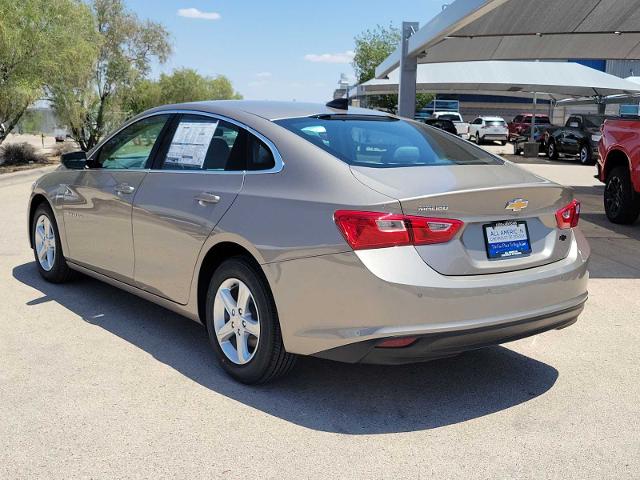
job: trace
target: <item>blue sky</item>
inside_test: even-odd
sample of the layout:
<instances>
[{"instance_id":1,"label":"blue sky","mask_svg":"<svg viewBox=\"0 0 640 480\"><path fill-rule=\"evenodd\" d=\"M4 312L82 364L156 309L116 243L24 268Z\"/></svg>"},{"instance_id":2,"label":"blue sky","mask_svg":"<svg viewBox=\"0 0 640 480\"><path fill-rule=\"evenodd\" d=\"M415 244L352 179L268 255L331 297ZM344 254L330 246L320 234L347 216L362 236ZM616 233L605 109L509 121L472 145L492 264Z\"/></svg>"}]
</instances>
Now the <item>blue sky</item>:
<instances>
[{"instance_id":1,"label":"blue sky","mask_svg":"<svg viewBox=\"0 0 640 480\"><path fill-rule=\"evenodd\" d=\"M440 11L442 5L451 0L327 0L316 2L285 0L260 1L256 0L182 0L178 1L158 0L125 0L128 6L141 17L162 22L170 32L175 51L168 62L154 67L154 75L181 67L193 68L206 75L224 74L231 79L236 89L248 99L315 101L330 100L341 73L353 75L349 57L354 48L353 37L360 32L377 24L387 25L391 22L398 27L403 20L418 21L422 25Z\"/></svg>"}]
</instances>

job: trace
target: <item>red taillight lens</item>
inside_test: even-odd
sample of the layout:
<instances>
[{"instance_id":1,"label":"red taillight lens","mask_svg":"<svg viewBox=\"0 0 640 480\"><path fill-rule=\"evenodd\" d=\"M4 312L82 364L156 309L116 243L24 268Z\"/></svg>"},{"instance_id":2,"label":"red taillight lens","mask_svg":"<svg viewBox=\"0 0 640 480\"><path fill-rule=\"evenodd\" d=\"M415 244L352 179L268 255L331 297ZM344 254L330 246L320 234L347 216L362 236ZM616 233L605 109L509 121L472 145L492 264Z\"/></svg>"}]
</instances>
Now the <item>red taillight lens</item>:
<instances>
[{"instance_id":1,"label":"red taillight lens","mask_svg":"<svg viewBox=\"0 0 640 480\"><path fill-rule=\"evenodd\" d=\"M459 220L410 216L375 212L353 211L340 210L335 212L334 219L339 229L348 243L354 250L380 248L405 245L419 245L449 242L464 224Z\"/></svg>"},{"instance_id":2,"label":"red taillight lens","mask_svg":"<svg viewBox=\"0 0 640 480\"><path fill-rule=\"evenodd\" d=\"M560 229L569 229L577 226L579 221L580 209L580 202L574 199L570 204L560 209L556 212L556 216L557 224Z\"/></svg>"},{"instance_id":3,"label":"red taillight lens","mask_svg":"<svg viewBox=\"0 0 640 480\"><path fill-rule=\"evenodd\" d=\"M378 348L403 348L411 345L417 341L417 337L401 337L397 338L393 338L384 340L380 342L375 346Z\"/></svg>"}]
</instances>

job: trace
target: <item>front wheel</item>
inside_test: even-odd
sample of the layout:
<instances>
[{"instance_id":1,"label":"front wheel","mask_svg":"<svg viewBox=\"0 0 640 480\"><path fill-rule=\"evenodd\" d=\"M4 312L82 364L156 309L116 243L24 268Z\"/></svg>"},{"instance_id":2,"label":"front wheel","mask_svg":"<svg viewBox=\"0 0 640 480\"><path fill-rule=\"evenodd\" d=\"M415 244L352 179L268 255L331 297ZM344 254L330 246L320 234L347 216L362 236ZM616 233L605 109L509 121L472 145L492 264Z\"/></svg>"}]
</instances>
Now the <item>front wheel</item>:
<instances>
[{"instance_id":1,"label":"front wheel","mask_svg":"<svg viewBox=\"0 0 640 480\"><path fill-rule=\"evenodd\" d=\"M500 142L502 146L505 146L507 143L507 141L505 140L503 140Z\"/></svg>"},{"instance_id":2,"label":"front wheel","mask_svg":"<svg viewBox=\"0 0 640 480\"><path fill-rule=\"evenodd\" d=\"M554 141L550 142L547 147L547 156L552 160L557 160L558 158L558 152Z\"/></svg>"},{"instance_id":3,"label":"front wheel","mask_svg":"<svg viewBox=\"0 0 640 480\"><path fill-rule=\"evenodd\" d=\"M72 273L67 264L63 254L61 241L56 221L53 212L47 204L42 204L37 207L33 217L33 221L31 230L33 237L33 249L37 267L40 274L45 280L54 283L62 283L66 281L70 278Z\"/></svg>"},{"instance_id":4,"label":"front wheel","mask_svg":"<svg viewBox=\"0 0 640 480\"><path fill-rule=\"evenodd\" d=\"M266 383L289 372L295 363L295 355L287 353L284 347L275 303L263 276L250 261L242 257L234 257L222 263L212 277L207 294L206 324L211 344L222 368L232 377L238 381L247 384Z\"/></svg>"},{"instance_id":5,"label":"front wheel","mask_svg":"<svg viewBox=\"0 0 640 480\"><path fill-rule=\"evenodd\" d=\"M592 161L591 155L591 151L588 145L584 144L583 144L580 149L579 155L579 159L582 165L591 165L595 162Z\"/></svg>"},{"instance_id":6,"label":"front wheel","mask_svg":"<svg viewBox=\"0 0 640 480\"><path fill-rule=\"evenodd\" d=\"M634 222L640 214L640 195L634 191L628 168L620 166L613 169L607 177L604 194L604 205L607 218L612 222L618 224L630 224Z\"/></svg>"},{"instance_id":7,"label":"front wheel","mask_svg":"<svg viewBox=\"0 0 640 480\"><path fill-rule=\"evenodd\" d=\"M478 145L482 144L481 143L480 137L478 132L477 134L476 132L475 139L475 143Z\"/></svg>"}]
</instances>

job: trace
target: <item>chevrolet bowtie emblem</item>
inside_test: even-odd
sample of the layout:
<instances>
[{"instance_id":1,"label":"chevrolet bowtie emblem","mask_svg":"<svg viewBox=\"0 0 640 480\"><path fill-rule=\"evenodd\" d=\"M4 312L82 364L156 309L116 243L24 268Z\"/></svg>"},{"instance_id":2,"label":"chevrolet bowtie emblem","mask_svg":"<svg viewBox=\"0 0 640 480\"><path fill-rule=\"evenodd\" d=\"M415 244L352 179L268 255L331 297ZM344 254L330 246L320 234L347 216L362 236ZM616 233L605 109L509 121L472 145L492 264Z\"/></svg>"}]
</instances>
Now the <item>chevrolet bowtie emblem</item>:
<instances>
[{"instance_id":1,"label":"chevrolet bowtie emblem","mask_svg":"<svg viewBox=\"0 0 640 480\"><path fill-rule=\"evenodd\" d=\"M504 209L511 210L514 212L518 212L528 207L528 201L524 199L520 198L509 201L506 205Z\"/></svg>"}]
</instances>

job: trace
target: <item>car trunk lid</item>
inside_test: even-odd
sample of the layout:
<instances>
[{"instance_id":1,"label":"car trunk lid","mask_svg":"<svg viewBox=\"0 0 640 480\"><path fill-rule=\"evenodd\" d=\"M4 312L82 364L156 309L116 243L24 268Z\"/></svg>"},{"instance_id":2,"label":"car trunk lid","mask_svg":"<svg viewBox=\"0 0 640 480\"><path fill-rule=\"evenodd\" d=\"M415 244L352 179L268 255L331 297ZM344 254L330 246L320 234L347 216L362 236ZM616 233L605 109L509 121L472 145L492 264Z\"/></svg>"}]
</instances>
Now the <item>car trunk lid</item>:
<instances>
[{"instance_id":1,"label":"car trunk lid","mask_svg":"<svg viewBox=\"0 0 640 480\"><path fill-rule=\"evenodd\" d=\"M568 255L571 242L571 231L558 229L555 216L556 211L569 203L573 197L570 190L526 171L509 163L501 165L463 165L393 168L381 169L352 166L352 172L357 179L374 190L399 200L405 215L458 219L466 223L463 229L451 242L415 247L423 260L433 269L444 275L472 275L515 271L559 261ZM499 222L509 225L515 222L525 222L531 249L530 253L502 258L489 258L488 243L485 237L485 226L491 226Z\"/></svg>"}]
</instances>

